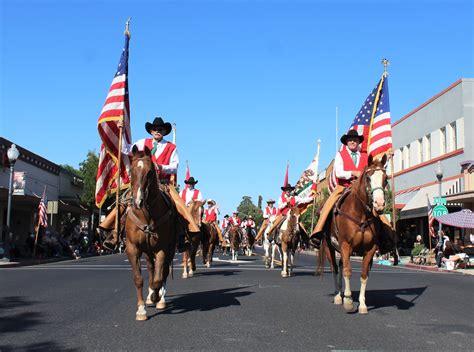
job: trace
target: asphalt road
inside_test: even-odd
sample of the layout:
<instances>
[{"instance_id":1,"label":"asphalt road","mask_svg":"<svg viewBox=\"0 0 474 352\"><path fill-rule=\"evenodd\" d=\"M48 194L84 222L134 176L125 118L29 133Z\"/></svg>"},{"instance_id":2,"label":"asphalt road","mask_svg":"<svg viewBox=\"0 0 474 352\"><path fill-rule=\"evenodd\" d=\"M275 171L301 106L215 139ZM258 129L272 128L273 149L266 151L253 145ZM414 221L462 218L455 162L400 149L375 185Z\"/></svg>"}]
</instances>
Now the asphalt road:
<instances>
[{"instance_id":1,"label":"asphalt road","mask_svg":"<svg viewBox=\"0 0 474 352\"><path fill-rule=\"evenodd\" d=\"M140 322L135 320L136 300L130 267L124 255L113 255L27 267L0 269L0 351L35 350L56 351L117 350L253 350L474 350L474 312L472 301L474 290L473 276L451 273L429 272L374 265L368 284L367 301L370 314L346 313L341 306L332 305L333 279L328 271L322 279L313 275L315 259L313 255L298 254L294 277L282 279L278 269L264 269L261 256L241 257L236 264L220 253L216 253L214 266L210 269L199 266L195 277L186 280L181 278L181 269L175 260L174 277L168 281L168 308L159 312L153 307L147 307L149 320ZM360 265L354 261L354 275L352 279L354 302L358 300Z\"/></svg>"}]
</instances>

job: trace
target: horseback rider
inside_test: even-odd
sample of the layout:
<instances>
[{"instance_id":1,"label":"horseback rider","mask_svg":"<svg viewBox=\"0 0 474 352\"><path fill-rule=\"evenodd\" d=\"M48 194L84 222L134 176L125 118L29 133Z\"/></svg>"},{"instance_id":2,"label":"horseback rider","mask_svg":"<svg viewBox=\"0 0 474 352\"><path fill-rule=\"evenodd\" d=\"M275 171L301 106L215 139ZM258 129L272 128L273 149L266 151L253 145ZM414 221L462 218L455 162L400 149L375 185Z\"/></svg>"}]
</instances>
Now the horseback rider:
<instances>
[{"instance_id":1,"label":"horseback rider","mask_svg":"<svg viewBox=\"0 0 474 352\"><path fill-rule=\"evenodd\" d=\"M260 228L256 237L256 241L260 240L266 229L269 223L273 223L273 222L278 214L278 209L274 207L275 202L276 201L271 198L267 200L267 207L264 209L263 214L263 218L264 220Z\"/></svg>"},{"instance_id":2,"label":"horseback rider","mask_svg":"<svg viewBox=\"0 0 474 352\"><path fill-rule=\"evenodd\" d=\"M281 187L282 191L283 191L279 199L279 214L276 218L271 227L269 231L270 235L272 233L281 226L286 218L287 214L291 208L297 206L309 203L313 201L313 196L305 197L301 197L294 194L295 187L288 183L285 186Z\"/></svg>"},{"instance_id":3,"label":"horseback rider","mask_svg":"<svg viewBox=\"0 0 474 352\"><path fill-rule=\"evenodd\" d=\"M229 223L234 226L240 226L241 222L241 220L238 215L238 212L233 212L233 216L230 218Z\"/></svg>"},{"instance_id":4,"label":"horseback rider","mask_svg":"<svg viewBox=\"0 0 474 352\"><path fill-rule=\"evenodd\" d=\"M165 193L169 195L182 221L187 224L187 231L191 233L199 232L199 229L176 190L174 184L178 168L179 160L176 145L165 140L162 138L171 132L173 126L168 122L164 122L161 117L156 117L152 123L146 121L145 128L152 138L146 138L138 140L135 144L131 145L125 142L122 147L122 153L131 155L133 146L135 146L140 150L144 150L146 146L151 152L152 158L161 184ZM111 233L103 243L104 247L115 250L118 243L117 231L115 228L116 207L99 226L100 229ZM186 238L182 224L177 222L177 247L180 252L185 249ZM119 122L117 127L123 127L123 122ZM126 204L121 210L124 214Z\"/></svg>"},{"instance_id":5,"label":"horseback rider","mask_svg":"<svg viewBox=\"0 0 474 352\"><path fill-rule=\"evenodd\" d=\"M243 223L243 227L248 231L249 227L252 234L253 235L254 230L255 232L255 222L252 217L252 215L249 215L247 221L246 219Z\"/></svg>"},{"instance_id":6,"label":"horseback rider","mask_svg":"<svg viewBox=\"0 0 474 352\"><path fill-rule=\"evenodd\" d=\"M208 199L207 202L208 207L205 211L205 223L209 224L215 228L217 232L219 239L221 243L223 242L223 238L222 233L218 225L217 224L217 217L219 213L219 210L217 206L215 201L212 199Z\"/></svg>"},{"instance_id":7,"label":"horseback rider","mask_svg":"<svg viewBox=\"0 0 474 352\"><path fill-rule=\"evenodd\" d=\"M312 243L318 246L321 240L324 236L323 232L326 222L336 203L346 189L351 186L354 181L359 178L364 169L368 164L368 157L367 153L361 151L360 145L364 140L364 136L358 134L357 130L351 130L340 138L341 142L344 146L336 155L334 163L334 168L337 181L337 186L326 201L322 209L317 223L310 236ZM387 218L383 214L377 217L383 222L384 234L385 240L388 236L393 238L393 230Z\"/></svg>"},{"instance_id":8,"label":"horseback rider","mask_svg":"<svg viewBox=\"0 0 474 352\"><path fill-rule=\"evenodd\" d=\"M186 205L187 207L193 201L202 201L203 199L201 191L195 188L195 186L198 182L198 180L195 180L192 176L188 178L190 179L184 181L184 182L187 186L180 192L180 196Z\"/></svg>"}]
</instances>

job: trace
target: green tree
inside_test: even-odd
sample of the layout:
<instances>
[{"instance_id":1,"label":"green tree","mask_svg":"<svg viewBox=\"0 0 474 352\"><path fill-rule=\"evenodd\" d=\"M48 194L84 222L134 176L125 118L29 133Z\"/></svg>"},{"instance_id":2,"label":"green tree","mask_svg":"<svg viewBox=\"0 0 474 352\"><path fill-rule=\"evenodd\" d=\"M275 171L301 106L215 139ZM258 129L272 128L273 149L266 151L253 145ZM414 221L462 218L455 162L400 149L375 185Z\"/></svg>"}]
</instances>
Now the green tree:
<instances>
[{"instance_id":1,"label":"green tree","mask_svg":"<svg viewBox=\"0 0 474 352\"><path fill-rule=\"evenodd\" d=\"M263 213L252 201L251 197L247 196L243 196L241 202L237 208L238 213L239 217L244 218L242 217L247 217L250 215L252 216L256 224L256 226L260 226L263 221Z\"/></svg>"},{"instance_id":2,"label":"green tree","mask_svg":"<svg viewBox=\"0 0 474 352\"><path fill-rule=\"evenodd\" d=\"M80 163L80 174L83 178L84 182L84 190L81 197L81 201L87 205L89 209L93 209L95 206L95 198L96 180L99 158L95 151L88 151L87 158Z\"/></svg>"},{"instance_id":3,"label":"green tree","mask_svg":"<svg viewBox=\"0 0 474 352\"><path fill-rule=\"evenodd\" d=\"M304 214L300 217L300 221L304 226L306 230L306 231L311 232L314 227L318 221L319 217L318 211L320 210L322 206L329 196L329 191L326 187L322 191L322 197L318 198L314 204L314 208L313 207L313 205L310 205ZM313 213L313 209L314 209L314 215Z\"/></svg>"},{"instance_id":4,"label":"green tree","mask_svg":"<svg viewBox=\"0 0 474 352\"><path fill-rule=\"evenodd\" d=\"M63 167L62 168L80 177L82 177L81 171L76 169L72 166L67 164L64 164L59 166Z\"/></svg>"}]
</instances>

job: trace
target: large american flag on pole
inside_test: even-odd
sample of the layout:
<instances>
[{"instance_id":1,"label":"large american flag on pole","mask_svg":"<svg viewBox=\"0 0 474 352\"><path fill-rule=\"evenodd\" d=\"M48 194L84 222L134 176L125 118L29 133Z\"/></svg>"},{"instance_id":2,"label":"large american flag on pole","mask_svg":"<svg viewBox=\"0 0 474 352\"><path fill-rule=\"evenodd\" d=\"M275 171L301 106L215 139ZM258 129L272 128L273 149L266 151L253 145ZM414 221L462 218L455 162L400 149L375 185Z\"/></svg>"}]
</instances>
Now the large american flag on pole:
<instances>
[{"instance_id":1,"label":"large american flag on pole","mask_svg":"<svg viewBox=\"0 0 474 352\"><path fill-rule=\"evenodd\" d=\"M130 35L128 31L128 22L125 34L125 41L118 67L111 85L105 102L98 121L98 130L102 143L99 159L99 163L96 181L96 205L100 208L108 196L117 191L118 162L119 134L119 129L117 122L123 120L123 128L122 143L131 144L130 116L128 85L128 68L129 46ZM130 161L127 155L122 154L121 158L120 173L120 188L123 189L129 186L130 182L129 171L130 165Z\"/></svg>"},{"instance_id":2,"label":"large american flag on pole","mask_svg":"<svg viewBox=\"0 0 474 352\"><path fill-rule=\"evenodd\" d=\"M39 226L47 228L46 227L48 226L47 207L46 208L47 200L46 196L45 191L44 191L43 195L40 201L38 209L38 222Z\"/></svg>"},{"instance_id":3,"label":"large american flag on pole","mask_svg":"<svg viewBox=\"0 0 474 352\"><path fill-rule=\"evenodd\" d=\"M361 151L366 152L374 157L381 157L392 149L392 138L390 112L388 84L388 78L385 73L375 87L365 100L349 129L350 130L356 130L358 134L364 136L364 140L361 146ZM337 185L337 179L335 175L334 168L328 183L330 192L332 192Z\"/></svg>"}]
</instances>

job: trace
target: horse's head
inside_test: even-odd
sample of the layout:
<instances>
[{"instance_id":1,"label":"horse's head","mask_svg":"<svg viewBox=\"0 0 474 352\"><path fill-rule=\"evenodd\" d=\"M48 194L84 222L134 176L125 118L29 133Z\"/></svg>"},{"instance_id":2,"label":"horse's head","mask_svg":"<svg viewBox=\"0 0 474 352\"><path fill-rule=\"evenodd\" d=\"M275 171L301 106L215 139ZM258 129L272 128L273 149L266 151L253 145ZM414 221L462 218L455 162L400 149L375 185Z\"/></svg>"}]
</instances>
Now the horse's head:
<instances>
[{"instance_id":1,"label":"horse's head","mask_svg":"<svg viewBox=\"0 0 474 352\"><path fill-rule=\"evenodd\" d=\"M383 213L385 206L385 188L387 184L387 178L385 166L387 160L387 156L385 154L381 160L374 159L370 155L368 161L368 165L364 172L366 191L369 197L369 201L372 205L373 209L379 214Z\"/></svg>"},{"instance_id":2,"label":"horse's head","mask_svg":"<svg viewBox=\"0 0 474 352\"><path fill-rule=\"evenodd\" d=\"M149 195L150 185L157 185L156 170L151 158L151 152L146 146L143 151L139 151L135 145L132 150L131 165L131 178L132 200L133 207L140 209L145 203Z\"/></svg>"},{"instance_id":3,"label":"horse's head","mask_svg":"<svg viewBox=\"0 0 474 352\"><path fill-rule=\"evenodd\" d=\"M199 227L201 226L202 218L203 211L204 201L202 201L192 200L188 207L193 218L193 219L198 226Z\"/></svg>"}]
</instances>

